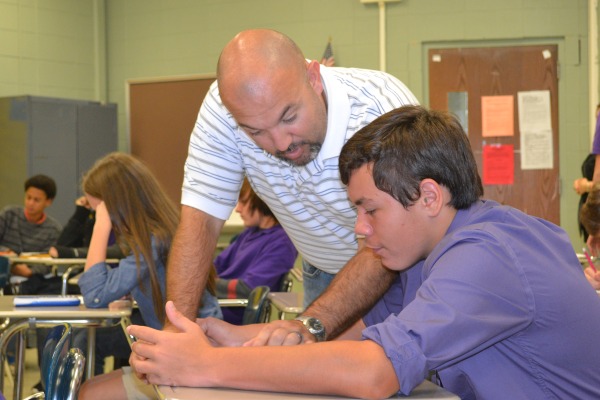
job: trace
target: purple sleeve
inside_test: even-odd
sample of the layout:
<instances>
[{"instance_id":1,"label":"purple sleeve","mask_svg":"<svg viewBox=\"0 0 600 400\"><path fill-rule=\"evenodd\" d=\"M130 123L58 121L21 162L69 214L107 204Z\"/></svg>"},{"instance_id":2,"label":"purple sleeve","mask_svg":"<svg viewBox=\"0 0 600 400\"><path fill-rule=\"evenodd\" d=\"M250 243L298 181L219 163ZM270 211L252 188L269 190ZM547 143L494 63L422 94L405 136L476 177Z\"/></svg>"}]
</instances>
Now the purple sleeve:
<instances>
[{"instance_id":1,"label":"purple sleeve","mask_svg":"<svg viewBox=\"0 0 600 400\"><path fill-rule=\"evenodd\" d=\"M275 291L279 279L293 267L298 253L294 246L280 225L260 233L255 229L245 229L237 239L214 260L218 275L222 279L237 279L242 281L251 289L259 285L266 285Z\"/></svg>"},{"instance_id":2,"label":"purple sleeve","mask_svg":"<svg viewBox=\"0 0 600 400\"><path fill-rule=\"evenodd\" d=\"M600 118L597 118L596 122L596 126L595 130L593 143L592 150L592 154L599 155L600 155Z\"/></svg>"},{"instance_id":3,"label":"purple sleeve","mask_svg":"<svg viewBox=\"0 0 600 400\"><path fill-rule=\"evenodd\" d=\"M244 282L248 287L253 288L260 285L267 285L273 290L277 289L276 285L281 277L283 275L293 268L298 253L290 240L282 229L279 234L270 236L268 241L264 242L257 257L254 257L243 274L237 278Z\"/></svg>"},{"instance_id":4,"label":"purple sleeve","mask_svg":"<svg viewBox=\"0 0 600 400\"><path fill-rule=\"evenodd\" d=\"M398 313L415 298L416 293L422 282L422 269L424 261L421 261L409 269L400 273L397 279L383 296L367 314L362 318L366 326L370 326L384 321L389 315Z\"/></svg>"},{"instance_id":5,"label":"purple sleeve","mask_svg":"<svg viewBox=\"0 0 600 400\"><path fill-rule=\"evenodd\" d=\"M365 328L362 338L372 340L382 347L394 367L403 394L407 394L423 380L431 368L443 368L482 350L521 330L531 322L531 304L526 292L513 289L522 285L517 267L501 245L490 240L476 240L474 231L469 233L462 246L456 244L442 253L438 264L436 258L441 254L430 255L423 270L427 277L419 288L414 300L404 307L401 313L389 316L384 322ZM485 264L476 261L494 258L494 262ZM500 254L504 257L490 257Z\"/></svg>"}]
</instances>

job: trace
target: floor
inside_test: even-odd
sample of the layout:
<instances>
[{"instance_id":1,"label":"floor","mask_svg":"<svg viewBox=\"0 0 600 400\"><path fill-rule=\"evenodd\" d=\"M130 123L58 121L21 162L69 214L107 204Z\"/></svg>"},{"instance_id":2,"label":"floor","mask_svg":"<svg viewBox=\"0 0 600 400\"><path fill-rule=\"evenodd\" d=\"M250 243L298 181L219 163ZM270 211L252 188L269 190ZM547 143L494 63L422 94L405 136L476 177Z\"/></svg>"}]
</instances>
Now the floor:
<instances>
[{"instance_id":1,"label":"floor","mask_svg":"<svg viewBox=\"0 0 600 400\"><path fill-rule=\"evenodd\" d=\"M24 398L34 393L31 388L40 381L40 376L37 358L37 348L27 348L26 351L24 380L22 397ZM3 394L6 399L12 399L14 388L14 375L12 375L12 370L13 366L11 366L11 377L5 375L4 380L4 389Z\"/></svg>"}]
</instances>

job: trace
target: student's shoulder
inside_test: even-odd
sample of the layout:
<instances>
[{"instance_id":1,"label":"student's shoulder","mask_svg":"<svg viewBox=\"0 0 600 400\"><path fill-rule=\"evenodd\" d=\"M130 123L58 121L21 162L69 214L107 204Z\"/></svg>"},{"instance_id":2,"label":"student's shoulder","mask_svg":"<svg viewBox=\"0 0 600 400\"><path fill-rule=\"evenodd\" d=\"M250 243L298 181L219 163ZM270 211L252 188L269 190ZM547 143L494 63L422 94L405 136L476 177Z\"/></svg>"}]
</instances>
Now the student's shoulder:
<instances>
[{"instance_id":1,"label":"student's shoulder","mask_svg":"<svg viewBox=\"0 0 600 400\"><path fill-rule=\"evenodd\" d=\"M47 217L45 223L47 226L55 229L59 231L63 230L62 229L62 225L58 220L51 216L47 215Z\"/></svg>"},{"instance_id":2,"label":"student's shoulder","mask_svg":"<svg viewBox=\"0 0 600 400\"><path fill-rule=\"evenodd\" d=\"M0 216L3 217L14 215L18 215L23 214L24 209L22 206L12 205L8 205L3 208L0 212Z\"/></svg>"}]
</instances>

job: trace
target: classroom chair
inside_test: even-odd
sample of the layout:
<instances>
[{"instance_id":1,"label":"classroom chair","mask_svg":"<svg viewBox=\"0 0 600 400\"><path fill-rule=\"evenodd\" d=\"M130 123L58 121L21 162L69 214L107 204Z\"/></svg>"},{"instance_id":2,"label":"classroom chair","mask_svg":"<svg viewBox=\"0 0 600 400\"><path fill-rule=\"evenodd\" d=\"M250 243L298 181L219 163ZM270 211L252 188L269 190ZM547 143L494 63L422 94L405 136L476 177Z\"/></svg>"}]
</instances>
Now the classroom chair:
<instances>
[{"instance_id":1,"label":"classroom chair","mask_svg":"<svg viewBox=\"0 0 600 400\"><path fill-rule=\"evenodd\" d=\"M282 292L291 292L293 287L293 276L291 271L283 275L280 281L279 287L279 291Z\"/></svg>"},{"instance_id":2,"label":"classroom chair","mask_svg":"<svg viewBox=\"0 0 600 400\"><path fill-rule=\"evenodd\" d=\"M56 384L54 388L54 392L49 395L48 400L76 400L82 378L85 368L85 357L82 351L77 348L71 348L59 366Z\"/></svg>"},{"instance_id":3,"label":"classroom chair","mask_svg":"<svg viewBox=\"0 0 600 400\"><path fill-rule=\"evenodd\" d=\"M245 325L257 323L267 322L270 312L270 306L268 296L270 290L268 286L256 286L250 293L248 297L248 302L244 311L242 324Z\"/></svg>"},{"instance_id":4,"label":"classroom chair","mask_svg":"<svg viewBox=\"0 0 600 400\"><path fill-rule=\"evenodd\" d=\"M3 256L0 256L0 295L4 295L4 288L9 284L10 274L10 262L8 258Z\"/></svg>"},{"instance_id":5,"label":"classroom chair","mask_svg":"<svg viewBox=\"0 0 600 400\"><path fill-rule=\"evenodd\" d=\"M48 334L42 352L40 369L44 391L35 394L26 398L25 400L41 399L52 400L67 400L76 399L83 374L85 363L85 358L81 350L75 348L71 348L73 332L71 325L67 323L62 323L52 328Z\"/></svg>"},{"instance_id":6,"label":"classroom chair","mask_svg":"<svg viewBox=\"0 0 600 400\"><path fill-rule=\"evenodd\" d=\"M4 295L4 288L9 285L10 273L10 262L8 258L0 255L0 295ZM4 362L5 375L10 384L14 384L7 359L2 362ZM0 331L7 327L10 321L7 317L0 324Z\"/></svg>"}]
</instances>

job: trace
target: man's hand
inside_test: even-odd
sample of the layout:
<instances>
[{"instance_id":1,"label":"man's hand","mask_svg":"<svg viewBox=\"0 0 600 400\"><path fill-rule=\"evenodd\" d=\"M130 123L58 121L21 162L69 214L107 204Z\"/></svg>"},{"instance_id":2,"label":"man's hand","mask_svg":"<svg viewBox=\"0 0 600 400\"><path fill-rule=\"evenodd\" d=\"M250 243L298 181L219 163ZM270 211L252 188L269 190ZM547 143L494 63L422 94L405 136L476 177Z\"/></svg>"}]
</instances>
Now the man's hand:
<instances>
[{"instance_id":1,"label":"man's hand","mask_svg":"<svg viewBox=\"0 0 600 400\"><path fill-rule=\"evenodd\" d=\"M257 335L243 344L245 346L271 346L294 345L312 343L316 342L315 338L300 321L292 320L278 320L264 325L263 327Z\"/></svg>"}]
</instances>

